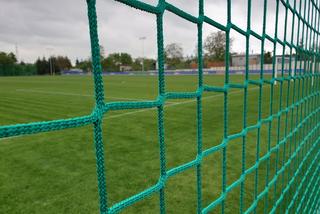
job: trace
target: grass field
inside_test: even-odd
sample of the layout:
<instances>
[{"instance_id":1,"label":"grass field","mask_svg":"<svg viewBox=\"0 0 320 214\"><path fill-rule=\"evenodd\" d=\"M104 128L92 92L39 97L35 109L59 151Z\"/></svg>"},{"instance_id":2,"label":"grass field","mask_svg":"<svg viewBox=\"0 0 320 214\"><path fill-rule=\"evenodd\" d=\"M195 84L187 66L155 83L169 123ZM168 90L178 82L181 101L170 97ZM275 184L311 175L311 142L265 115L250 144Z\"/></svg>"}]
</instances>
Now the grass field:
<instances>
[{"instance_id":1,"label":"grass field","mask_svg":"<svg viewBox=\"0 0 320 214\"><path fill-rule=\"evenodd\" d=\"M32 135L0 139L0 213L98 213L98 198L92 125L85 127ZM156 183L159 177L159 149L157 136L157 109L109 112L105 114L103 126L108 197L109 206L141 191ZM62 76L53 77L0 77L0 125L4 125L73 117L90 114L94 106L93 85L92 77ZM165 109L165 135L167 170L195 159L197 151L196 104L195 100L168 100ZM106 101L120 101L156 99L158 91L156 77L148 76L104 76ZM165 189L167 213L196 213L196 169L192 168L169 179ZM203 104L203 150L221 143L223 136L223 93L204 93ZM202 167L203 173L203 206L206 206L220 196L222 181L222 152L216 152L204 159ZM243 88L230 91L229 102L229 134L240 133L243 127ZM241 172L242 137L229 143L227 147L227 185L239 179ZM195 91L197 87L197 76L168 76L166 80L166 91ZM159 207L158 193L124 210L124 213L158 213ZM258 116L258 97L259 91L257 86L249 86L247 125L256 125ZM248 131L246 151L246 168L250 168L255 163L257 146L257 130ZM240 185L228 194L226 201L226 213L238 213ZM254 197L254 172L246 176L245 183L245 210L252 204ZM270 109L270 86L264 86L262 100L262 118L268 117ZM258 167L258 192L262 191L265 186L267 160ZM260 157L267 153L268 125L264 124L261 129ZM224 76L204 76L207 84L219 86L223 85ZM279 84L275 87L274 112L279 111ZM274 121L271 136L271 147L276 144L277 121ZM271 157L271 167L270 178L274 177L275 153ZM231 76L231 82L238 83L243 81L243 76ZM286 106L286 84L283 85L283 106ZM264 206L263 200L258 205L257 212L261 213ZM270 205L275 199L272 191L268 196ZM284 132L284 116L281 122L281 137ZM281 148L279 165L281 167L282 151ZM212 213L220 212L219 205ZM277 185L281 187L281 178Z\"/></svg>"}]
</instances>

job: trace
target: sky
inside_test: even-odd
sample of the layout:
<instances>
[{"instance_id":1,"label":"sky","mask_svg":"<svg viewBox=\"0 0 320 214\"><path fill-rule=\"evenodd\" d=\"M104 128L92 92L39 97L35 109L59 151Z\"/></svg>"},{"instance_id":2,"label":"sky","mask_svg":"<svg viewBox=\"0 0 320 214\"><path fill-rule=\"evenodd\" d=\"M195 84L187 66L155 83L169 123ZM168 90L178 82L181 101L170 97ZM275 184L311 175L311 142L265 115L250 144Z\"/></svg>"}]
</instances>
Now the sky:
<instances>
[{"instance_id":1,"label":"sky","mask_svg":"<svg viewBox=\"0 0 320 214\"><path fill-rule=\"evenodd\" d=\"M19 61L34 62L39 56L60 55L68 56L73 62L77 59L86 59L90 57L90 44L86 4L86 0L30 0L26 1L20 0L0 0L0 51L15 52L17 47ZM156 42L156 19L155 15L143 12L127 6L113 0L97 0L97 9L100 44L104 47L105 55L116 52L126 52L135 57L143 56L153 58L157 57ZM167 11L164 15L164 39L165 45L172 43L178 43L182 46L185 56L194 54L197 40L197 26ZM205 0L205 15L225 26L227 22L227 0ZM247 0L232 0L232 11L231 22L245 30L247 26ZM251 26L254 31L260 34L262 33L263 0L253 0L252 5ZM198 16L198 0L166 0L170 3L189 13ZM274 36L275 16L275 1L269 1L267 7L267 20L266 31L269 35ZM245 53L245 37L231 30L233 41L232 52ZM279 11L279 37L283 39L284 8L281 4ZM260 53L260 41L252 38L250 42L250 53ZM205 23L203 29L203 38L219 30ZM157 4L158 0L140 0L153 5ZM272 50L272 44L267 42L266 47L267 52ZM147 37L143 41L138 38ZM291 21L287 24L291 26Z\"/></svg>"}]
</instances>

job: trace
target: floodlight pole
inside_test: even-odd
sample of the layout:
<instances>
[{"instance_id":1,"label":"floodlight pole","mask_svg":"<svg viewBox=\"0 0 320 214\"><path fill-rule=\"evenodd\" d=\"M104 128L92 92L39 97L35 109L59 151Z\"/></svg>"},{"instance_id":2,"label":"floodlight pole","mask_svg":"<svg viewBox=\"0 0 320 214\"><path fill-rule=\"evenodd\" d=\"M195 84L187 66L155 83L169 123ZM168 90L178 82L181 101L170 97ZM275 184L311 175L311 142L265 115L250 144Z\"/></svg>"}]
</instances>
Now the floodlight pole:
<instances>
[{"instance_id":1,"label":"floodlight pole","mask_svg":"<svg viewBox=\"0 0 320 214\"><path fill-rule=\"evenodd\" d=\"M275 58L275 73L274 77L277 78L278 74L278 59L276 55ZM274 85L277 85L277 81L274 81Z\"/></svg>"},{"instance_id":2,"label":"floodlight pole","mask_svg":"<svg viewBox=\"0 0 320 214\"><path fill-rule=\"evenodd\" d=\"M51 77L53 75L52 68L52 63L51 56L49 56L49 60L50 72Z\"/></svg>"},{"instance_id":3,"label":"floodlight pole","mask_svg":"<svg viewBox=\"0 0 320 214\"><path fill-rule=\"evenodd\" d=\"M49 47L45 49L47 49L48 50L49 54L49 60L50 74L52 77L53 73L53 69L51 56L50 51L54 49Z\"/></svg>"},{"instance_id":4,"label":"floodlight pole","mask_svg":"<svg viewBox=\"0 0 320 214\"><path fill-rule=\"evenodd\" d=\"M314 84L314 75L316 67L316 57L314 54L314 56L313 59L314 57L313 61L314 63L312 71L312 87Z\"/></svg>"},{"instance_id":5,"label":"floodlight pole","mask_svg":"<svg viewBox=\"0 0 320 214\"><path fill-rule=\"evenodd\" d=\"M19 62L19 57L18 46L19 45L15 44L15 53L17 62Z\"/></svg>"},{"instance_id":6,"label":"floodlight pole","mask_svg":"<svg viewBox=\"0 0 320 214\"><path fill-rule=\"evenodd\" d=\"M147 38L144 36L142 37L141 37L138 39L142 41L142 72L144 72L144 40Z\"/></svg>"}]
</instances>

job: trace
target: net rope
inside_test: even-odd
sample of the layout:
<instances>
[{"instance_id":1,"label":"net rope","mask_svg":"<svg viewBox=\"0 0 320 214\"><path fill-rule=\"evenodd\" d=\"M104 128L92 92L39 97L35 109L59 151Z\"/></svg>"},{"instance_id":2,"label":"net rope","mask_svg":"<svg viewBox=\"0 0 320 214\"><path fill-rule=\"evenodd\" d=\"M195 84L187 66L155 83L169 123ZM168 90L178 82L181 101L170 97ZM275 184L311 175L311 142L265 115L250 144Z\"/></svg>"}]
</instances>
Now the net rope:
<instances>
[{"instance_id":1,"label":"net rope","mask_svg":"<svg viewBox=\"0 0 320 214\"><path fill-rule=\"evenodd\" d=\"M276 4L275 31L274 35L267 35L266 27L267 2L272 0L264 0L262 34L257 33L251 29L252 0L248 0L247 21L247 28L243 29L232 23L231 16L232 0L227 0L227 24L223 25L204 14L204 0L199 0L199 13L197 17L192 15L164 0L159 0L158 5L154 6L137 0L115 0L121 3L156 16L157 32L158 78L158 99L148 101L112 102L105 102L100 55L97 24L96 5L96 0L87 0L87 8L90 34L96 107L90 115L67 119L12 125L0 126L0 138L45 132L90 125L94 126L94 140L96 155L97 172L100 208L100 213L116 213L153 194L158 193L159 199L160 213L166 213L165 192L165 186L168 179L191 168L196 168L197 182L197 213L208 213L218 206L221 206L221 213L225 213L226 199L227 195L236 187L240 187L239 205L240 213L255 213L259 202L264 202L264 213L274 213L279 211L283 213L318 213L320 208L320 148L319 143L320 139L319 66L320 55L319 48L320 4L318 0L275 0ZM157 183L141 192L112 205L108 204L104 158L104 152L102 134L102 120L105 114L111 111L144 108L158 108L158 135L160 159L160 176ZM193 92L167 92L165 87L164 62L163 15L166 10L196 25L198 32L198 89ZM194 160L171 169L166 169L164 106L168 99L195 99L197 103L197 155ZM203 39L202 30L205 23L225 32L226 39L225 76L223 87L203 84ZM223 122L224 132L223 140L219 145L203 150L202 145L202 97L204 92L223 93L223 107L224 117ZM220 196L207 205L203 205L202 182L202 162L204 158L220 151L222 155L222 186ZM229 81L230 33L232 29L246 38L246 56L245 79L244 84L234 84ZM228 106L230 90L235 88L243 90L244 100L242 132L229 135L229 122ZM238 138L242 139L241 164L242 175L231 184L227 186L227 146L230 141ZM275 58L273 60L273 70L271 79L266 78L264 74L264 53L266 41L273 43L273 53L275 57L277 47L282 48L281 74L276 77ZM261 43L261 62L259 80L249 80L249 44L250 38L258 39ZM258 88L258 116L256 124L248 126L248 88L252 85ZM248 134L252 130L257 130L258 135L256 145L256 162L251 166L246 166L246 146ZM254 201L248 206L244 206L245 187L244 183L248 173L254 173L255 177L254 188ZM270 89L270 109L269 116L264 118L262 114L263 87L267 85ZM260 157L260 133L263 125L268 126L268 150L266 154ZM264 161L267 165L266 182L262 191L258 192L258 168ZM279 6L285 7L284 38L280 39L278 34ZM280 98L278 104L279 111L274 112L274 99L276 87L280 90ZM289 57L290 63L288 72L284 67L284 57L286 47L290 52ZM276 145L271 147L271 133L275 125L277 130ZM284 135L281 135L281 120L285 120ZM288 26L288 12L292 17L292 26ZM302 60L293 57L294 53L300 53ZM275 165L271 165L271 157L275 153ZM271 193L274 199L271 205L268 197ZM275 166L275 174L271 176L270 169ZM287 27L291 27L291 35L287 36ZM298 32L296 41L293 32ZM281 98L286 91L286 100ZM298 44L302 41L303 46ZM293 99L291 103L289 97Z\"/></svg>"}]
</instances>

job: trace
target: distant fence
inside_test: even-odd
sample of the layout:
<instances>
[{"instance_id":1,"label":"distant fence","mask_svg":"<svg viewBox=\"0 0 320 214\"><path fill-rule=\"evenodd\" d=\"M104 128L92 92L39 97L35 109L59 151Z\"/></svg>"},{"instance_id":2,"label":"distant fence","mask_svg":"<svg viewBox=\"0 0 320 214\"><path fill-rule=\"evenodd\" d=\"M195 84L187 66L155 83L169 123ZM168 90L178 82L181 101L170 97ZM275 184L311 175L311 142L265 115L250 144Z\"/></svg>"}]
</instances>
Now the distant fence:
<instances>
[{"instance_id":1,"label":"distant fence","mask_svg":"<svg viewBox=\"0 0 320 214\"><path fill-rule=\"evenodd\" d=\"M103 74L104 75L158 75L158 70L144 71L146 72L138 71L124 71L114 72L112 71L108 72L104 71ZM287 63L283 64L283 70L286 75L289 71L293 72L293 70L300 72L304 66L304 61L295 61L297 62ZM198 75L199 72L198 69L178 69L176 70L165 70L164 73L166 75ZM221 67L217 67L205 68L203 70L203 74L208 75L225 74L225 67ZM244 66L230 66L227 73L234 75L245 75L246 71ZM60 73L63 75L89 75L92 73L87 73L71 70L65 70ZM260 74L260 65L249 65L249 74ZM263 67L263 73L272 75L273 71L273 64L265 64ZM277 64L276 62L275 66L275 70L277 73L281 73L282 67L281 63Z\"/></svg>"},{"instance_id":2,"label":"distant fence","mask_svg":"<svg viewBox=\"0 0 320 214\"><path fill-rule=\"evenodd\" d=\"M21 64L3 65L0 64L0 76L23 76L36 75L37 73L36 67L34 65L30 64L20 65Z\"/></svg>"},{"instance_id":3,"label":"distant fence","mask_svg":"<svg viewBox=\"0 0 320 214\"><path fill-rule=\"evenodd\" d=\"M150 71L144 72L140 71L135 71L115 72L103 72L103 75L147 75L153 76L158 75L158 71L154 70L155 71ZM167 75L198 75L198 71L196 70L176 70L174 71L165 71L164 74ZM203 74L206 75L220 75L225 73L217 70L204 70ZM65 75L89 75L92 73L83 73L68 71L64 71L60 74ZM229 70L229 74L238 75L243 75L245 74L245 70ZM249 73L252 74L260 74L260 70L250 70ZM264 74L272 74L272 70L264 70ZM286 69L285 68L284 73L288 73L289 71L290 70Z\"/></svg>"}]
</instances>

